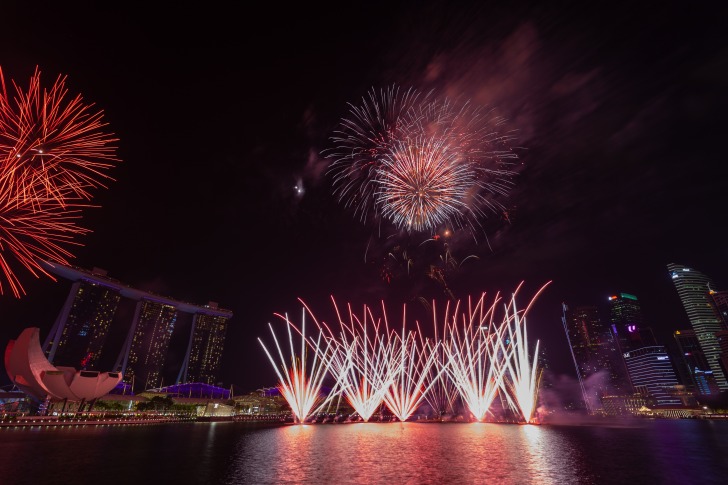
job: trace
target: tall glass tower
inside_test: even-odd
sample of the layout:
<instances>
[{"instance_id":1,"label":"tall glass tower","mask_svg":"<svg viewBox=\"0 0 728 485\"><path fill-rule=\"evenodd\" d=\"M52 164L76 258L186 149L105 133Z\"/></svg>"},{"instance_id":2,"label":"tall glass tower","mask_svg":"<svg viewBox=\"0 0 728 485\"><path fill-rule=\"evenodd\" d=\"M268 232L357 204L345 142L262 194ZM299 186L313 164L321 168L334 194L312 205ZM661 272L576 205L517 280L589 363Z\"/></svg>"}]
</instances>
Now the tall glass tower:
<instances>
[{"instance_id":1,"label":"tall glass tower","mask_svg":"<svg viewBox=\"0 0 728 485\"><path fill-rule=\"evenodd\" d=\"M619 346L619 351L623 353L642 347L656 345L655 339L651 329L645 327L639 302L636 296L628 293L619 293L609 297L609 314L611 329Z\"/></svg>"},{"instance_id":2,"label":"tall glass tower","mask_svg":"<svg viewBox=\"0 0 728 485\"><path fill-rule=\"evenodd\" d=\"M694 331L692 330L679 330L674 332L674 337L678 347L681 359L676 364L681 374L685 374L683 378L684 383L700 394L706 395L715 394L719 392L712 372L704 355Z\"/></svg>"},{"instance_id":3,"label":"tall glass tower","mask_svg":"<svg viewBox=\"0 0 728 485\"><path fill-rule=\"evenodd\" d=\"M193 324L187 353L178 377L178 382L197 382L214 385L217 381L222 355L228 321L233 314L225 314L223 310L213 313L196 313L193 318Z\"/></svg>"},{"instance_id":4,"label":"tall glass tower","mask_svg":"<svg viewBox=\"0 0 728 485\"><path fill-rule=\"evenodd\" d=\"M666 266L671 277L707 362L718 386L722 390L728 390L728 381L720 363L720 348L716 333L722 330L723 326L722 321L715 308L711 294L716 289L710 278L698 271L682 265L671 263Z\"/></svg>"},{"instance_id":5,"label":"tall glass tower","mask_svg":"<svg viewBox=\"0 0 728 485\"><path fill-rule=\"evenodd\" d=\"M728 330L728 291L711 291L711 297L718 313L723 323L724 330Z\"/></svg>"},{"instance_id":6,"label":"tall glass tower","mask_svg":"<svg viewBox=\"0 0 728 485\"><path fill-rule=\"evenodd\" d=\"M171 305L147 299L143 299L138 302L123 354L123 362L121 369L125 382L134 382L134 389L146 389L159 387L161 383L162 372L165 359L178 314L178 309Z\"/></svg>"},{"instance_id":7,"label":"tall glass tower","mask_svg":"<svg viewBox=\"0 0 728 485\"><path fill-rule=\"evenodd\" d=\"M64 305L44 345L48 359L55 365L68 366L80 369L97 370L109 329L121 298L119 291L96 281L90 279L76 281L73 285Z\"/></svg>"},{"instance_id":8,"label":"tall glass tower","mask_svg":"<svg viewBox=\"0 0 728 485\"><path fill-rule=\"evenodd\" d=\"M580 379L585 380L598 373L606 373L606 379L600 381L600 384L593 388L598 393L589 397L592 403L605 395L620 394L631 391L631 387L628 381L626 368L619 351L607 325L600 319L598 307L593 306L580 306L571 308L566 307L565 314L565 327L572 350L573 355Z\"/></svg>"}]
</instances>

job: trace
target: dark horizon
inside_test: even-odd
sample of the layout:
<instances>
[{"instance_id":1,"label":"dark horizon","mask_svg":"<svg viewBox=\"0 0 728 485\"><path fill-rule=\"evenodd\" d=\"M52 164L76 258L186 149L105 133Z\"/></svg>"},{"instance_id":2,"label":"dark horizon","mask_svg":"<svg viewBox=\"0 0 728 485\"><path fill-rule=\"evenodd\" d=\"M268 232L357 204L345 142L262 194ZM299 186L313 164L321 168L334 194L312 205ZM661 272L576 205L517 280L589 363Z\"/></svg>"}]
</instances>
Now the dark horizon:
<instances>
[{"instance_id":1,"label":"dark horizon","mask_svg":"<svg viewBox=\"0 0 728 485\"><path fill-rule=\"evenodd\" d=\"M451 7L444 2L407 2L384 9L372 4L356 4L348 14L321 7L240 11L227 7L156 12L118 5L93 8L61 4L43 8L19 2L5 9L8 21L0 36L0 62L5 78L25 85L37 65L47 86L60 74L68 75L68 89L104 111L109 130L118 135L121 163L110 172L116 180L96 195L82 222L94 232L79 239L72 264L87 269L103 267L111 277L135 287L199 305L212 301L234 312L228 328L221 380L247 391L275 384L275 376L257 342L277 312L299 313L298 296L322 316L330 313L329 294L341 302L375 305L384 298L389 309L419 305L418 298L446 300L442 285L426 274L432 255L419 254L414 274L399 273L389 284L380 275L391 245L373 238L377 229L363 225L334 197L322 153L342 116L373 87L408 86L463 97L498 110L517 132L522 168L508 200L509 214L490 214L486 241L457 236L449 247L458 262L474 254L447 281L456 297L509 293L525 280L519 303L523 306L538 288L553 279L530 313L529 330L542 339L555 373L574 375L561 324L561 304L605 306L611 293L634 293L661 344L669 345L673 331L691 327L667 272L667 263L685 264L709 276L723 290L728 284L728 250L722 242L720 211L728 201L721 164L728 81L728 39L722 24L726 7L662 5L658 8L614 2L601 9L576 3L558 9L528 2ZM21 299L0 295L0 345L16 337L25 326L40 326L42 339L51 326L71 285L19 273L28 294Z\"/></svg>"}]
</instances>

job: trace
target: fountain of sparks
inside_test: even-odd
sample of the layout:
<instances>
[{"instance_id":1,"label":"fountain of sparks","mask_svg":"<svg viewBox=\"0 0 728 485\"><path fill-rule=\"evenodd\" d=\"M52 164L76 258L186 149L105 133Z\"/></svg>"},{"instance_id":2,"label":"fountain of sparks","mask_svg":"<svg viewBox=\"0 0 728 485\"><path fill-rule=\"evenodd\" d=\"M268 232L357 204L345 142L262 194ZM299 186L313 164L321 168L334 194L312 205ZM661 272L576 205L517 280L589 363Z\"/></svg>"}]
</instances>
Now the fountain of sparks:
<instances>
[{"instance_id":1,"label":"fountain of sparks","mask_svg":"<svg viewBox=\"0 0 728 485\"><path fill-rule=\"evenodd\" d=\"M437 371L437 362L439 343L432 344L431 340L421 339L421 333L418 326L417 331L406 333L405 326L406 319L404 317L401 335L394 339L395 350L392 365L397 368L393 382L384 395L384 401L392 413L402 422L406 421L417 409L430 389L437 383L444 369ZM434 379L430 374L435 371Z\"/></svg>"},{"instance_id":2,"label":"fountain of sparks","mask_svg":"<svg viewBox=\"0 0 728 485\"><path fill-rule=\"evenodd\" d=\"M463 312L459 322L457 307L450 321L445 322L444 348L447 359L446 369L467 408L477 421L484 421L492 403L502 385L503 374L501 361L502 357L500 340L503 336L505 325L495 323L494 317L496 306L499 301L498 296L489 308L485 308L485 294L482 294L474 306L469 299L467 312Z\"/></svg>"},{"instance_id":3,"label":"fountain of sparks","mask_svg":"<svg viewBox=\"0 0 728 485\"><path fill-rule=\"evenodd\" d=\"M548 286L549 282L538 291L524 311L517 310L516 296L522 285L512 294L509 303L503 305L504 315L497 312L502 301L498 293L490 306L486 304L485 292L478 299L446 305L441 333L434 302L432 308L435 338L424 338L418 322L415 330L407 330L406 307L403 312L401 333L390 329L384 302L381 317L376 316L370 307L365 305L361 314L356 314L348 304L346 319L332 297L338 326L318 321L308 306L301 300L304 307L303 322L300 330L285 316L277 314L287 325L291 363L289 367L275 333L271 328L280 361L280 366L259 339L280 380L279 388L298 421L302 422L337 397L346 399L363 421L368 421L383 404L401 421L407 421L425 400L439 417L454 409L458 397L475 420L484 422L498 393L503 404L528 423L535 422L534 413L537 403L539 378L538 357L538 341L531 355L526 327L526 315L540 293ZM306 337L306 312L319 329L318 338ZM321 395L322 383L327 375L331 375L335 383L327 398ZM294 332L301 337L300 353L294 351Z\"/></svg>"},{"instance_id":4,"label":"fountain of sparks","mask_svg":"<svg viewBox=\"0 0 728 485\"><path fill-rule=\"evenodd\" d=\"M369 307L364 306L361 318L353 313L351 305L347 305L348 315L348 324L342 317L340 311L334 300L334 306L339 322L338 336L326 323L321 327L327 331L330 342L334 342L334 350L331 355L331 371L337 381L337 386L360 417L367 422L381 405L388 390L395 380L398 368L392 364L396 350L393 335L389 330L386 314L383 305L383 318L376 318Z\"/></svg>"},{"instance_id":5,"label":"fountain of sparks","mask_svg":"<svg viewBox=\"0 0 728 485\"><path fill-rule=\"evenodd\" d=\"M507 400L512 409L521 415L527 424L535 422L534 416L538 395L538 385L540 378L538 360L539 340L536 344L532 358L529 354L529 348L526 324L526 314L537 297L549 283L547 283L536 294L524 312L518 312L515 298L520 286L512 296L511 301L505 309L506 317L503 324L507 327L507 346L502 342L502 351L505 356L503 360L504 374L503 386L506 391Z\"/></svg>"},{"instance_id":6,"label":"fountain of sparks","mask_svg":"<svg viewBox=\"0 0 728 485\"><path fill-rule=\"evenodd\" d=\"M432 353L435 357L434 365L429 368L425 381L428 390L425 394L425 400L432 409L435 414L440 418L448 414L455 415L455 405L459 395L458 390L453 381L445 372L447 363L447 353L439 337L441 332L438 324L436 306L434 302L432 309L434 336L434 345L432 345ZM445 316L444 321L447 322L450 308L449 300L446 305ZM421 344L424 348L428 341L423 341L421 332L419 333Z\"/></svg>"},{"instance_id":7,"label":"fountain of sparks","mask_svg":"<svg viewBox=\"0 0 728 485\"><path fill-rule=\"evenodd\" d=\"M305 310L302 314L302 327L300 331L289 319L287 315L275 314L286 322L289 341L289 359L285 358L277 337L270 323L269 327L274 340L280 361L280 368L260 338L258 339L275 370L279 380L278 389L291 408L297 422L303 424L307 418L323 407L333 397L334 393L330 393L325 399L321 394L322 383L328 372L332 362L330 358L332 348L330 340L324 338L321 331L315 340L306 337ZM292 329L299 335L301 343L299 354L294 351L294 335ZM290 359L290 367L286 362Z\"/></svg>"}]
</instances>

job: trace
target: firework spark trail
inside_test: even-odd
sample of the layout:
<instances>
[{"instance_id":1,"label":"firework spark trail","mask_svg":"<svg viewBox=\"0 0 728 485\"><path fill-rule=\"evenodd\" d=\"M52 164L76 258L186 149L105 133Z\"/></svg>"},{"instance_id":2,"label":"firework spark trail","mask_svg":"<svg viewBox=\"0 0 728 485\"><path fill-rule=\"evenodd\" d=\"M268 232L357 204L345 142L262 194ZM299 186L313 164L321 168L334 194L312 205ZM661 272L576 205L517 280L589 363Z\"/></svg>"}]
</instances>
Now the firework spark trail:
<instances>
[{"instance_id":1,"label":"firework spark trail","mask_svg":"<svg viewBox=\"0 0 728 485\"><path fill-rule=\"evenodd\" d=\"M375 220L386 219L396 227L417 232L432 231L441 226L466 227L472 231L482 228L481 221L488 211L499 213L506 210L499 198L507 196L513 185L514 167L517 156L512 150L513 132L504 131L504 120L468 102L436 98L430 93L424 96L411 89L400 95L397 87L371 92L360 107L351 105L350 118L344 118L331 140L334 146L323 154L332 160L329 171L333 176L334 192L345 206L352 207L365 223L371 210Z\"/></svg>"},{"instance_id":2,"label":"firework spark trail","mask_svg":"<svg viewBox=\"0 0 728 485\"><path fill-rule=\"evenodd\" d=\"M389 409L402 422L406 421L417 409L429 391L438 381L444 369L439 370L432 380L430 374L431 370L436 368L438 343L433 344L428 340L423 340L421 332L418 325L416 331L406 332L405 327L406 319L403 315L403 323L401 335L394 340L396 349L394 355L392 365L398 368L392 384L384 395L384 401Z\"/></svg>"},{"instance_id":3,"label":"firework spark trail","mask_svg":"<svg viewBox=\"0 0 728 485\"><path fill-rule=\"evenodd\" d=\"M81 94L69 99L65 77L59 76L50 89L42 89L40 79L41 72L36 68L26 91L13 81L16 94L11 103L3 83L0 99L0 157L4 168L1 177L8 180L7 184L15 186L19 197L34 199L54 199L63 207L69 199L91 200L91 189L105 186L103 181L112 179L105 172L117 163L115 143L119 140L102 130L108 125L103 120L103 111L92 111L93 105L84 104Z\"/></svg>"},{"instance_id":4,"label":"firework spark trail","mask_svg":"<svg viewBox=\"0 0 728 485\"><path fill-rule=\"evenodd\" d=\"M440 332L437 317L436 303L433 300L432 309L435 348L432 353L435 355L435 361L433 366L429 369L425 383L428 391L425 395L425 400L439 417L449 413L455 414L455 404L459 395L458 390L453 381L447 374L446 369L448 359L444 344L442 343L446 338L445 334L441 340L439 336ZM449 300L446 305L443 322L448 322L451 305ZM454 304L454 314L457 314L460 304L459 301ZM448 325L445 325L442 331L447 332ZM426 344L421 342L423 346Z\"/></svg>"},{"instance_id":5,"label":"firework spark trail","mask_svg":"<svg viewBox=\"0 0 728 485\"><path fill-rule=\"evenodd\" d=\"M537 341L532 358L530 354L527 333L526 314L539 294L548 286L549 282L540 289L532 299L525 311L519 312L516 305L516 296L523 283L514 292L509 303L505 309L506 317L505 322L509 345L505 345L501 340L501 350L505 356L502 361L504 373L503 388L508 401L511 407L522 416L527 423L533 422L538 396L538 385L540 377L538 359L539 342Z\"/></svg>"},{"instance_id":6,"label":"firework spark trail","mask_svg":"<svg viewBox=\"0 0 728 485\"><path fill-rule=\"evenodd\" d=\"M41 273L53 278L42 265L43 261L69 264L68 259L73 257L68 247L75 244L74 237L90 231L78 226L82 208L90 207L91 190L104 186L103 180L112 180L105 172L118 161L115 156L117 139L105 132L101 111L92 111L92 105L84 104L81 95L69 99L64 77L59 76L50 89L42 89L40 81L40 71L36 69L26 90L12 82L16 94L10 97L0 68L0 261L1 275L16 298L25 292L16 271L23 268L37 278ZM0 293L4 293L6 286L0 280Z\"/></svg>"},{"instance_id":7,"label":"firework spark trail","mask_svg":"<svg viewBox=\"0 0 728 485\"><path fill-rule=\"evenodd\" d=\"M388 152L391 144L401 136L408 113L412 113L415 107L427 97L412 89L400 91L399 87L393 86L379 91L372 89L362 100L361 106L350 105L349 118L344 118L332 137L333 147L325 152L325 156L334 160L328 170L333 176L335 188L334 192L346 207L352 207L355 213L364 222L374 203L374 194L376 187L373 180L382 157Z\"/></svg>"},{"instance_id":8,"label":"firework spark trail","mask_svg":"<svg viewBox=\"0 0 728 485\"><path fill-rule=\"evenodd\" d=\"M453 316L448 328L448 337L444 344L448 360L446 369L458 390L463 401L477 421L483 421L502 384L502 365L499 361L500 340L504 335L505 325L495 323L494 316L496 306L500 299L497 295L489 309L485 310L485 294L483 294L474 307L469 299L467 314L462 312L462 322L458 323L457 314Z\"/></svg>"},{"instance_id":9,"label":"firework spark trail","mask_svg":"<svg viewBox=\"0 0 728 485\"><path fill-rule=\"evenodd\" d=\"M361 319L355 315L350 304L348 307L349 324L343 320L337 304L332 298L340 326L338 336L327 326L329 338L337 344L331 359L331 368L339 387L350 404L365 422L368 421L383 401L385 394L396 378L397 367L392 365L395 351L394 340L387 321L386 312L383 305L383 319L375 318L370 308L364 305Z\"/></svg>"},{"instance_id":10,"label":"firework spark trail","mask_svg":"<svg viewBox=\"0 0 728 485\"><path fill-rule=\"evenodd\" d=\"M376 173L376 181L378 188L375 192L376 204L383 217L390 219L396 226L416 231L432 229L444 224L461 225L460 220L471 211L466 201L475 181L475 174L469 164L461 163L457 153L453 151L441 140L425 140L418 138L396 142L389 155L384 157Z\"/></svg>"},{"instance_id":11,"label":"firework spark trail","mask_svg":"<svg viewBox=\"0 0 728 485\"><path fill-rule=\"evenodd\" d=\"M332 296L339 327L319 322L306 304L299 299L304 307L303 325L301 331L285 316L279 315L287 324L290 345L291 367L287 366L280 346L271 326L280 359L282 372L261 340L262 345L280 380L279 388L300 421L304 421L316 404L320 410L326 403L344 396L364 421L368 421L383 402L402 421L406 421L425 399L439 415L453 408L458 395L476 421L484 421L494 400L500 392L503 403L509 406L527 422L532 422L538 392L538 343L532 357L529 351L526 316L539 294L548 286L549 282L538 291L524 311L517 310L516 296L523 283L518 288L504 307L503 319L495 318L501 299L498 293L490 306L486 306L484 292L476 302L468 298L466 310L459 302L446 304L440 337L435 302L432 306L435 340L424 338L418 322L415 330L407 330L405 305L403 313L401 333L390 329L385 305L382 301L382 317L375 317L370 307L364 305L361 316L356 315L349 303L347 321ZM305 320L306 311L319 329L318 339L306 337ZM321 385L328 372L336 381L326 400L320 396ZM294 353L292 329L302 336L300 354ZM313 351L313 366L307 367L307 348Z\"/></svg>"},{"instance_id":12,"label":"firework spark trail","mask_svg":"<svg viewBox=\"0 0 728 485\"><path fill-rule=\"evenodd\" d=\"M279 379L278 389L289 405L298 423L304 423L308 417L326 405L333 397L334 392L324 399L321 395L321 387L331 365L330 354L331 348L330 341L323 339L324 346L322 346L323 335L320 331L316 340L310 339L306 337L305 309L302 316L302 327L300 331L289 319L287 315L276 314L285 321L289 340L289 357L291 363L289 367L273 328L269 323L269 327L275 343L280 361L280 368L260 338L258 340L272 364ZM291 329L296 330L300 337L301 345L299 354L294 351L294 340ZM313 352L312 364L308 365L310 359L308 350L309 346Z\"/></svg>"},{"instance_id":13,"label":"firework spark trail","mask_svg":"<svg viewBox=\"0 0 728 485\"><path fill-rule=\"evenodd\" d=\"M41 264L42 259L52 260L68 265L67 258L73 257L65 246L79 244L72 240L72 236L84 234L89 231L76 225L81 216L80 211L64 209L51 202L44 204L41 200L41 209L34 207L38 201L18 200L0 187L0 268L10 289L16 297L25 292L14 268L19 264L37 277L41 274L45 274L54 279ZM6 252L13 256L12 261L5 257ZM5 289L0 280L0 294Z\"/></svg>"}]
</instances>

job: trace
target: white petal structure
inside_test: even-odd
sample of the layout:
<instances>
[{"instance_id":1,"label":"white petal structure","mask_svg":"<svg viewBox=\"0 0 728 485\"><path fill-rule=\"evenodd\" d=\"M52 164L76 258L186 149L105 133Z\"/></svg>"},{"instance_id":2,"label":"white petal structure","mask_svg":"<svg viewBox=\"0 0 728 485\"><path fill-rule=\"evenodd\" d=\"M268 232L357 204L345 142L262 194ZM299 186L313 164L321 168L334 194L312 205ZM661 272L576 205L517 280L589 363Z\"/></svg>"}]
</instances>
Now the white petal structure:
<instances>
[{"instance_id":1,"label":"white petal structure","mask_svg":"<svg viewBox=\"0 0 728 485\"><path fill-rule=\"evenodd\" d=\"M39 400L44 400L47 396L54 400L89 401L108 394L122 379L122 374L118 372L104 372L79 370L69 367L55 367L47 360L40 346L39 329L34 327L30 327L23 330L18 338L9 342L6 348L4 361L6 370L12 382L21 390L27 394Z\"/></svg>"}]
</instances>

